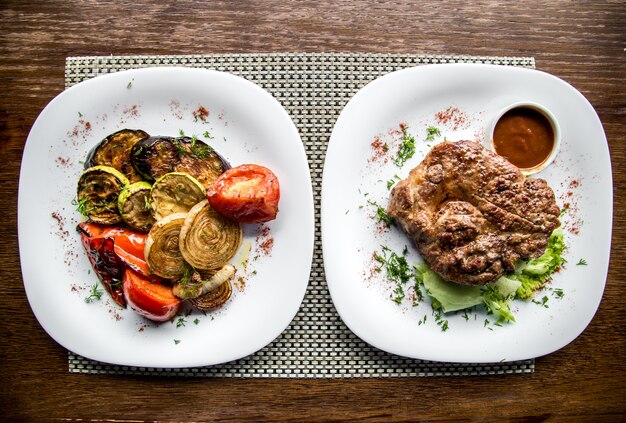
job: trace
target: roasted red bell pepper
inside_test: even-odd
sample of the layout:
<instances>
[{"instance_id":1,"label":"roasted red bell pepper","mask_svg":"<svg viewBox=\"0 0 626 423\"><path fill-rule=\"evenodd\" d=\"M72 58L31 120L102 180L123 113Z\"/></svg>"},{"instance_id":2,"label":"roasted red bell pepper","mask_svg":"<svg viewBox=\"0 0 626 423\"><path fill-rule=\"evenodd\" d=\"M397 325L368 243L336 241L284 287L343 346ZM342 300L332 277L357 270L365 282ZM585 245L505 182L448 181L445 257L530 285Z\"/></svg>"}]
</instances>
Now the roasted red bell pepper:
<instances>
[{"instance_id":1,"label":"roasted red bell pepper","mask_svg":"<svg viewBox=\"0 0 626 423\"><path fill-rule=\"evenodd\" d=\"M145 277L129 268L127 268L124 274L123 283L124 294L127 301L131 308L139 314L151 320L159 322L166 321L172 319L178 312L181 300L173 294L172 288L160 283L153 278Z\"/></svg>"},{"instance_id":2,"label":"roasted red bell pepper","mask_svg":"<svg viewBox=\"0 0 626 423\"><path fill-rule=\"evenodd\" d=\"M81 241L86 251L90 262L93 268L106 290L114 301L122 307L126 307L126 303L123 292L122 281L124 270L123 264L114 251L114 242L112 238L91 238L81 232Z\"/></svg>"},{"instance_id":3,"label":"roasted red bell pepper","mask_svg":"<svg viewBox=\"0 0 626 423\"><path fill-rule=\"evenodd\" d=\"M150 276L150 269L144 257L144 248L147 234L136 231L123 227L109 226L86 222L78 224L78 230L80 234L92 238L110 238L114 240L114 249L115 253L125 264L134 270L146 276Z\"/></svg>"}]
</instances>

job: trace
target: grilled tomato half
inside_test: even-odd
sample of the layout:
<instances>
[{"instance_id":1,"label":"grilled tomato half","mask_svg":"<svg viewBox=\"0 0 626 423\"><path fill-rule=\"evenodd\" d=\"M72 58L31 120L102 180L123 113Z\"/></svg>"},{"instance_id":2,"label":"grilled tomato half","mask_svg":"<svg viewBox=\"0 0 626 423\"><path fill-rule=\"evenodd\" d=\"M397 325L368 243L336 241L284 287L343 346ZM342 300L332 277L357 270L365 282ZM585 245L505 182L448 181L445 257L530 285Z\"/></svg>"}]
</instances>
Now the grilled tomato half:
<instances>
[{"instance_id":1,"label":"grilled tomato half","mask_svg":"<svg viewBox=\"0 0 626 423\"><path fill-rule=\"evenodd\" d=\"M244 164L227 170L219 176L207 191L208 200L212 208L224 217L239 223L259 223L274 220L277 216L280 193L279 181L275 174L266 167L254 164Z\"/></svg>"}]
</instances>

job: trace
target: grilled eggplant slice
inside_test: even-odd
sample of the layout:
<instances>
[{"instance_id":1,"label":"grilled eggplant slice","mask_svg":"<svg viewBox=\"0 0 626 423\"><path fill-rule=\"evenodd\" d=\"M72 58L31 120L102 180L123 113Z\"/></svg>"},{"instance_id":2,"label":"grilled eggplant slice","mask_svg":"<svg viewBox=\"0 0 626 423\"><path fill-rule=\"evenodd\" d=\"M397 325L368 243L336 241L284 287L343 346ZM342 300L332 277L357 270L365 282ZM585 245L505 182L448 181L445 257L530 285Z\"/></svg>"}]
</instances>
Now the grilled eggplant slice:
<instances>
[{"instance_id":1,"label":"grilled eggplant slice","mask_svg":"<svg viewBox=\"0 0 626 423\"><path fill-rule=\"evenodd\" d=\"M121 222L121 218L118 208L118 198L122 190L129 182L125 176L113 167L105 166L95 166L84 171L79 179L77 190L77 198L78 208L80 212L94 222L104 224L114 224Z\"/></svg>"},{"instance_id":2,"label":"grilled eggplant slice","mask_svg":"<svg viewBox=\"0 0 626 423\"><path fill-rule=\"evenodd\" d=\"M152 273L167 279L173 279L177 280L182 277L186 269L186 265L179 249L179 238L180 230L185 219L187 213L174 213L156 222L152 227L148 235L144 249L144 256L151 269Z\"/></svg>"},{"instance_id":3,"label":"grilled eggplant slice","mask_svg":"<svg viewBox=\"0 0 626 423\"><path fill-rule=\"evenodd\" d=\"M179 249L185 261L196 269L207 270L220 269L234 256L240 245L243 235L241 225L223 217L213 210L206 199L193 207L188 213L180 231Z\"/></svg>"},{"instance_id":4,"label":"grilled eggplant slice","mask_svg":"<svg viewBox=\"0 0 626 423\"><path fill-rule=\"evenodd\" d=\"M136 171L147 180L155 180L167 173L174 172L183 172L195 177L206 190L218 176L230 167L227 161L211 147L205 143L195 138L183 137L176 138L163 136L154 136L142 140L134 145L131 152L131 162Z\"/></svg>"},{"instance_id":5,"label":"grilled eggplant slice","mask_svg":"<svg viewBox=\"0 0 626 423\"><path fill-rule=\"evenodd\" d=\"M194 178L186 173L178 172L171 172L162 176L156 181L152 187L150 195L150 204L153 216L158 220L173 213L188 212L192 207L206 198L206 191L202 185Z\"/></svg>"},{"instance_id":6,"label":"grilled eggplant slice","mask_svg":"<svg viewBox=\"0 0 626 423\"><path fill-rule=\"evenodd\" d=\"M85 169L99 165L103 165L113 167L125 175L131 183L140 181L142 178L133 167L131 163L131 150L136 143L145 139L149 138L149 134L141 130L123 129L108 136L104 139L90 151L85 162Z\"/></svg>"},{"instance_id":7,"label":"grilled eggplant slice","mask_svg":"<svg viewBox=\"0 0 626 423\"><path fill-rule=\"evenodd\" d=\"M130 227L139 231L146 232L150 230L155 221L151 211L150 196L152 187L150 183L144 181L140 181L126 186L119 195L118 202L118 207L122 220Z\"/></svg>"}]
</instances>

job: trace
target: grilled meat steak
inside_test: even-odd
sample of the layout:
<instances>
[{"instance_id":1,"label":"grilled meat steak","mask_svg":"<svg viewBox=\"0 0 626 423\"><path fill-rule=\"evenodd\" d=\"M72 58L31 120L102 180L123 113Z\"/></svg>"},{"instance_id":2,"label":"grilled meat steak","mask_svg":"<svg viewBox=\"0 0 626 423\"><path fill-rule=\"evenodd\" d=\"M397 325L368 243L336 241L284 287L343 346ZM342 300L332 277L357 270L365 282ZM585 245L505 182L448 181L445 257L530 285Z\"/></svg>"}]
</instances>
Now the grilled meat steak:
<instances>
[{"instance_id":1,"label":"grilled meat steak","mask_svg":"<svg viewBox=\"0 0 626 423\"><path fill-rule=\"evenodd\" d=\"M545 250L552 231L559 226L559 210L552 190L544 179L526 178L519 169L503 158L471 141L444 142L432 148L421 163L411 171L407 179L400 181L392 190L387 211L411 238L420 253L433 270L447 280L466 285L482 285L492 282L505 273L513 270L516 260L539 257Z\"/></svg>"}]
</instances>

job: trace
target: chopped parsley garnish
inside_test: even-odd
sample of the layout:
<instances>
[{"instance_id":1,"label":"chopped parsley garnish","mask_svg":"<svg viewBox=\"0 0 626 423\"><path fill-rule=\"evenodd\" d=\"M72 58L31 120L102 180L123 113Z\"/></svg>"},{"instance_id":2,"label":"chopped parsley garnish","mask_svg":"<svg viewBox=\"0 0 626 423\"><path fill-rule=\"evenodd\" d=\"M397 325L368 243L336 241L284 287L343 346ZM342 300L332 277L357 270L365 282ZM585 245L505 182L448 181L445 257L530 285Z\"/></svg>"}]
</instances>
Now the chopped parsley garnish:
<instances>
[{"instance_id":1,"label":"chopped parsley garnish","mask_svg":"<svg viewBox=\"0 0 626 423\"><path fill-rule=\"evenodd\" d=\"M430 125L427 129L427 135L425 140L428 141L434 141L435 137L440 137L441 135L440 131L438 128L431 126Z\"/></svg>"},{"instance_id":2,"label":"chopped parsley garnish","mask_svg":"<svg viewBox=\"0 0 626 423\"><path fill-rule=\"evenodd\" d=\"M78 115L78 117L81 118L84 116L82 114L79 110Z\"/></svg>"},{"instance_id":3,"label":"chopped parsley garnish","mask_svg":"<svg viewBox=\"0 0 626 423\"><path fill-rule=\"evenodd\" d=\"M200 321L197 317L196 319L194 319L193 323L196 325L198 325Z\"/></svg>"},{"instance_id":4,"label":"chopped parsley garnish","mask_svg":"<svg viewBox=\"0 0 626 423\"><path fill-rule=\"evenodd\" d=\"M183 274L181 278L178 283L182 285L186 285L190 283L191 281L191 277L194 269L189 265L186 263L184 263L183 268Z\"/></svg>"},{"instance_id":5,"label":"chopped parsley garnish","mask_svg":"<svg viewBox=\"0 0 626 423\"><path fill-rule=\"evenodd\" d=\"M587 264L586 260L582 258L581 258L576 265L579 266L579 265L582 266L586 266Z\"/></svg>"},{"instance_id":6,"label":"chopped parsley garnish","mask_svg":"<svg viewBox=\"0 0 626 423\"><path fill-rule=\"evenodd\" d=\"M172 141L174 145L177 149L177 152L179 156L183 156L187 154L188 154L188 152L184 145L182 141L178 139L173 139Z\"/></svg>"},{"instance_id":7,"label":"chopped parsley garnish","mask_svg":"<svg viewBox=\"0 0 626 423\"><path fill-rule=\"evenodd\" d=\"M566 204L563 208L562 210L561 208L560 216L559 216L560 218L564 216L567 211L568 211L570 207L569 204Z\"/></svg>"},{"instance_id":8,"label":"chopped parsley garnish","mask_svg":"<svg viewBox=\"0 0 626 423\"><path fill-rule=\"evenodd\" d=\"M564 291L560 288L554 288L552 291L556 298L561 299L565 296Z\"/></svg>"},{"instance_id":9,"label":"chopped parsley garnish","mask_svg":"<svg viewBox=\"0 0 626 423\"><path fill-rule=\"evenodd\" d=\"M177 345L182 341L178 339L174 339L174 343Z\"/></svg>"},{"instance_id":10,"label":"chopped parsley garnish","mask_svg":"<svg viewBox=\"0 0 626 423\"><path fill-rule=\"evenodd\" d=\"M100 300L104 292L104 291L100 290L97 282L95 284L91 286L91 288L90 295L83 300L87 303L90 303L97 300Z\"/></svg>"},{"instance_id":11,"label":"chopped parsley garnish","mask_svg":"<svg viewBox=\"0 0 626 423\"><path fill-rule=\"evenodd\" d=\"M387 213L385 208L384 208L374 201L368 200L368 203L376 207L376 217L378 222L382 222L383 223L388 227L389 227L393 224L393 220Z\"/></svg>"},{"instance_id":12,"label":"chopped parsley garnish","mask_svg":"<svg viewBox=\"0 0 626 423\"><path fill-rule=\"evenodd\" d=\"M381 265L379 269L384 266L386 271L387 277L393 282L405 284L414 274L405 257L409 251L405 248L403 255L399 255L386 246L382 246L382 256L375 252L374 257Z\"/></svg>"},{"instance_id":13,"label":"chopped parsley garnish","mask_svg":"<svg viewBox=\"0 0 626 423\"><path fill-rule=\"evenodd\" d=\"M185 135L185 133L183 129L179 129L179 135L182 137L186 136Z\"/></svg>"},{"instance_id":14,"label":"chopped parsley garnish","mask_svg":"<svg viewBox=\"0 0 626 423\"><path fill-rule=\"evenodd\" d=\"M393 161L398 167L402 167L406 162L409 159L414 155L416 149L415 146L415 141L414 137L409 134L405 125L401 125L402 133L401 144L398 150L397 155L393 160Z\"/></svg>"},{"instance_id":15,"label":"chopped parsley garnish","mask_svg":"<svg viewBox=\"0 0 626 423\"><path fill-rule=\"evenodd\" d=\"M205 130L203 134L204 137L210 139L214 139L214 135L213 137L208 130Z\"/></svg>"},{"instance_id":16,"label":"chopped parsley garnish","mask_svg":"<svg viewBox=\"0 0 626 423\"><path fill-rule=\"evenodd\" d=\"M76 198L72 200L71 204L75 206L76 206L76 210L82 215L88 215L94 208L93 204L91 203L87 197L83 197L82 199L78 200Z\"/></svg>"},{"instance_id":17,"label":"chopped parsley garnish","mask_svg":"<svg viewBox=\"0 0 626 423\"><path fill-rule=\"evenodd\" d=\"M549 299L547 296L544 296L541 300L541 301L536 300L532 300L533 303L540 305L546 308L550 308L549 307L547 304Z\"/></svg>"},{"instance_id":18,"label":"chopped parsley garnish","mask_svg":"<svg viewBox=\"0 0 626 423\"><path fill-rule=\"evenodd\" d=\"M127 88L128 89L130 89L132 86L132 81L130 81L129 83L128 81Z\"/></svg>"},{"instance_id":19,"label":"chopped parsley garnish","mask_svg":"<svg viewBox=\"0 0 626 423\"><path fill-rule=\"evenodd\" d=\"M176 327L178 328L183 327L185 326L187 321L186 320L184 317L179 317L176 322Z\"/></svg>"},{"instance_id":20,"label":"chopped parsley garnish","mask_svg":"<svg viewBox=\"0 0 626 423\"><path fill-rule=\"evenodd\" d=\"M396 302L397 304L401 303L405 296L404 290L402 285L398 284L394 290L392 292L391 297L392 301Z\"/></svg>"},{"instance_id":21,"label":"chopped parsley garnish","mask_svg":"<svg viewBox=\"0 0 626 423\"><path fill-rule=\"evenodd\" d=\"M191 153L200 159L205 159L210 155L213 150L211 147L203 143L198 143L198 139L196 135L193 135L191 139Z\"/></svg>"},{"instance_id":22,"label":"chopped parsley garnish","mask_svg":"<svg viewBox=\"0 0 626 423\"><path fill-rule=\"evenodd\" d=\"M435 317L435 321L438 326L440 326L442 331L444 332L448 330L449 328L449 324L448 320L444 320L441 316L441 311L437 309L433 309L433 316Z\"/></svg>"}]
</instances>

